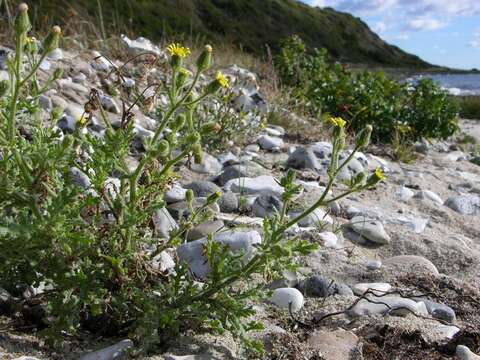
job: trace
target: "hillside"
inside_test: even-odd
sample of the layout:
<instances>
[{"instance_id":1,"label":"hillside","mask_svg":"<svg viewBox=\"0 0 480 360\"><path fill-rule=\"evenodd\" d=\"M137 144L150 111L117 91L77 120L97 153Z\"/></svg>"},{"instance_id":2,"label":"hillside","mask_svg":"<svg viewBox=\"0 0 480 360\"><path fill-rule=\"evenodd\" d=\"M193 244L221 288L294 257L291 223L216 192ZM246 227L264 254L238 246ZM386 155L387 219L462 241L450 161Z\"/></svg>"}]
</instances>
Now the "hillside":
<instances>
[{"instance_id":1,"label":"hillside","mask_svg":"<svg viewBox=\"0 0 480 360\"><path fill-rule=\"evenodd\" d=\"M293 34L299 34L310 47L325 47L335 58L345 62L371 64L392 67L406 67L423 68L431 66L418 57L407 53L395 46L389 45L373 32L369 28L363 21L349 14L338 12L330 8L314 8L294 0L144 0L140 1L122 0L114 0L102 2L102 10L105 26L115 31L130 30L134 33L157 40L174 35L183 34L195 40L199 36L212 40L231 42L249 52L264 54L267 44L274 52L278 50L282 40ZM41 18L37 18L37 22L43 23L56 21L61 23L71 19L72 9L81 17L99 19L97 0L80 0L76 1L56 0L38 0L30 2L38 14L49 14Z\"/></svg>"}]
</instances>

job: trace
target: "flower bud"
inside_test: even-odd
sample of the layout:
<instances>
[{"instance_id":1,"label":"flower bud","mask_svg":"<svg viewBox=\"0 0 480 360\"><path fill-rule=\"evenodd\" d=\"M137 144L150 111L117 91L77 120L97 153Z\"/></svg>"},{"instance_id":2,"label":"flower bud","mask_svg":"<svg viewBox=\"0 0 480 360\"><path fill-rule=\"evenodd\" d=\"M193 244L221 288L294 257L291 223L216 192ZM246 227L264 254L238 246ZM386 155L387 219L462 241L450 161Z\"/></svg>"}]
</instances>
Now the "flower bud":
<instances>
[{"instance_id":1,"label":"flower bud","mask_svg":"<svg viewBox=\"0 0 480 360\"><path fill-rule=\"evenodd\" d=\"M201 145L198 143L196 143L193 147L192 151L193 151L194 156L194 160L195 164L201 164L203 159Z\"/></svg>"},{"instance_id":2,"label":"flower bud","mask_svg":"<svg viewBox=\"0 0 480 360\"><path fill-rule=\"evenodd\" d=\"M206 45L204 49L200 55L197 60L197 68L199 72L202 72L208 69L211 65L212 48L210 45Z\"/></svg>"},{"instance_id":3,"label":"flower bud","mask_svg":"<svg viewBox=\"0 0 480 360\"><path fill-rule=\"evenodd\" d=\"M200 134L197 132L192 132L192 133L188 135L186 139L186 143L192 145L197 144L200 142L201 138Z\"/></svg>"},{"instance_id":4,"label":"flower bud","mask_svg":"<svg viewBox=\"0 0 480 360\"><path fill-rule=\"evenodd\" d=\"M55 80L60 79L63 75L64 71L63 68L57 68L54 70L53 77Z\"/></svg>"},{"instance_id":5,"label":"flower bud","mask_svg":"<svg viewBox=\"0 0 480 360\"><path fill-rule=\"evenodd\" d=\"M187 189L185 196L187 202L190 203L192 202L194 198L194 194L193 190L189 189Z\"/></svg>"},{"instance_id":6,"label":"flower bud","mask_svg":"<svg viewBox=\"0 0 480 360\"><path fill-rule=\"evenodd\" d=\"M201 133L203 134L207 134L218 133L221 129L221 125L215 122L209 122L201 126Z\"/></svg>"},{"instance_id":7,"label":"flower bud","mask_svg":"<svg viewBox=\"0 0 480 360\"><path fill-rule=\"evenodd\" d=\"M31 29L31 25L28 14L28 5L24 3L21 3L18 7L18 14L15 20L14 28L17 36L23 35L27 33Z\"/></svg>"},{"instance_id":8,"label":"flower bud","mask_svg":"<svg viewBox=\"0 0 480 360\"><path fill-rule=\"evenodd\" d=\"M28 37L27 35L26 40L25 49L26 53L31 54L37 54L38 51L38 47L36 39L33 37Z\"/></svg>"},{"instance_id":9,"label":"flower bud","mask_svg":"<svg viewBox=\"0 0 480 360\"><path fill-rule=\"evenodd\" d=\"M355 177L353 183L354 186L361 186L365 184L367 179L367 177L366 173L362 171L363 172L358 173Z\"/></svg>"},{"instance_id":10,"label":"flower bud","mask_svg":"<svg viewBox=\"0 0 480 360\"><path fill-rule=\"evenodd\" d=\"M359 148L367 146L370 142L371 134L373 130L373 129L372 125L368 125L358 134L356 144L358 148Z\"/></svg>"},{"instance_id":11,"label":"flower bud","mask_svg":"<svg viewBox=\"0 0 480 360\"><path fill-rule=\"evenodd\" d=\"M58 26L53 26L49 33L45 39L43 44L43 48L44 54L47 54L58 48L60 36L61 34L61 28Z\"/></svg>"},{"instance_id":12,"label":"flower bud","mask_svg":"<svg viewBox=\"0 0 480 360\"><path fill-rule=\"evenodd\" d=\"M169 155L170 151L170 146L167 140L160 140L157 147L156 155L159 157L165 157Z\"/></svg>"},{"instance_id":13,"label":"flower bud","mask_svg":"<svg viewBox=\"0 0 480 360\"><path fill-rule=\"evenodd\" d=\"M221 192L219 191L213 193L207 197L207 204L217 203L216 202L221 198Z\"/></svg>"},{"instance_id":14,"label":"flower bud","mask_svg":"<svg viewBox=\"0 0 480 360\"><path fill-rule=\"evenodd\" d=\"M176 87L178 88L182 88L190 74L189 71L184 68L180 68L178 71L178 73L176 81Z\"/></svg>"},{"instance_id":15,"label":"flower bud","mask_svg":"<svg viewBox=\"0 0 480 360\"><path fill-rule=\"evenodd\" d=\"M185 114L179 114L176 118L174 122L173 127L177 130L179 130L183 128L186 122L186 118Z\"/></svg>"},{"instance_id":16,"label":"flower bud","mask_svg":"<svg viewBox=\"0 0 480 360\"><path fill-rule=\"evenodd\" d=\"M6 95L8 91L9 87L9 82L7 80L4 80L0 81L0 98Z\"/></svg>"}]
</instances>

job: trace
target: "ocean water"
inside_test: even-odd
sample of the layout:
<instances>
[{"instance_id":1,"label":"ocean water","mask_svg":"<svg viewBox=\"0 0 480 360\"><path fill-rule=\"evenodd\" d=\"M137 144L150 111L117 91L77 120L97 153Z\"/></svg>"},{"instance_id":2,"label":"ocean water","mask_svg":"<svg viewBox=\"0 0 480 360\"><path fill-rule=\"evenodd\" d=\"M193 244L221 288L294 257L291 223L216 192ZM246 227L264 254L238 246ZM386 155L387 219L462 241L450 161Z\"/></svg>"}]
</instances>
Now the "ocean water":
<instances>
[{"instance_id":1,"label":"ocean water","mask_svg":"<svg viewBox=\"0 0 480 360\"><path fill-rule=\"evenodd\" d=\"M432 78L436 82L443 88L449 91L453 95L480 95L480 74L437 74L433 75L419 75L409 79L414 82L422 78Z\"/></svg>"}]
</instances>

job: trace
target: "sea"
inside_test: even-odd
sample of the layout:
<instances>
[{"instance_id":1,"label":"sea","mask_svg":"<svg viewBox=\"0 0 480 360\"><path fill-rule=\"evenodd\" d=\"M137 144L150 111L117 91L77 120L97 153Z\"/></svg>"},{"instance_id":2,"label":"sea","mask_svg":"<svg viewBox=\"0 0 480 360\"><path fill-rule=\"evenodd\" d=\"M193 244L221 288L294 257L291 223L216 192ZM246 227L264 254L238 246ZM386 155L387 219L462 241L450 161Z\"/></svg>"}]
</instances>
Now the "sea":
<instances>
[{"instance_id":1,"label":"sea","mask_svg":"<svg viewBox=\"0 0 480 360\"><path fill-rule=\"evenodd\" d=\"M480 96L480 74L476 73L470 74L427 74L417 75L407 80L415 82L422 78L430 78L437 82L441 87L445 89L451 94L457 96L462 96L473 95Z\"/></svg>"}]
</instances>

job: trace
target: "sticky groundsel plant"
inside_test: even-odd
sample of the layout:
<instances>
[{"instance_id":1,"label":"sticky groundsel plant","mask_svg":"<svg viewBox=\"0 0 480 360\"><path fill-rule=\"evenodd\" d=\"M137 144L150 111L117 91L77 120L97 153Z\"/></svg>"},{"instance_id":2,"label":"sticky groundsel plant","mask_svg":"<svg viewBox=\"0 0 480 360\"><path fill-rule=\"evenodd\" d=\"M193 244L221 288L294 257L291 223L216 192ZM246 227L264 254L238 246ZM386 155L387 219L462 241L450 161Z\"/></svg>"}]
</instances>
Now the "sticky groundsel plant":
<instances>
[{"instance_id":1,"label":"sticky groundsel plant","mask_svg":"<svg viewBox=\"0 0 480 360\"><path fill-rule=\"evenodd\" d=\"M264 222L263 239L250 258L223 246L211 236L205 244L204 253L210 269L208 276L200 282L191 273L187 264L178 262L173 271L163 272L153 265L153 258L166 249L173 249L184 240L185 231L211 216L207 208L221 196L215 193L208 198L204 207L193 210L193 192L187 192L187 202L192 214L166 239L156 239L151 225L152 215L165 206L163 195L174 175L174 166L189 158L197 162L201 161L202 134L213 130L214 123L196 129L193 108L229 83L220 72L194 96L193 91L201 74L209 70L213 48L207 45L197 60L194 72L191 76L181 67L190 50L176 43L168 47L170 63L169 81L155 86L155 92L164 91L169 99L169 108L161 112L155 133L143 141L144 150L133 167L127 165L135 135L134 116L130 110L132 105L145 100L145 92L139 91L131 98L126 96L120 121L113 127L103 112L97 91L93 91L82 116L77 119L73 133L64 135L55 125L61 115L53 110L47 123L40 122L38 98L61 73L55 70L53 78L42 84L36 79L36 72L44 58L57 47L61 31L55 26L40 46L32 44L27 5L21 4L15 22L15 56L8 61L9 81L0 83L0 273L0 286L21 299L13 306L12 314L22 312L55 345L60 345L64 336L88 330L97 334L134 337L143 352L164 344L185 330L229 331L240 338L249 349L261 352L261 345L248 337L248 331L261 328L261 324L244 320L252 314L251 300L265 297L264 284L251 278L260 275L275 277L282 270L293 267L290 257L311 252L315 246L303 240L285 236L286 230L319 207L375 184L383 178L381 172L359 175L347 190L327 200L325 195L333 186L336 176L360 148L368 143L372 128L367 126L359 135L355 149L345 161L339 163L339 155L345 145L345 121L333 118L333 152L327 189L314 205L292 220L286 216L288 206L299 189L290 170L282 180L284 209L277 216ZM87 129L97 115L103 123L103 132L95 134Z\"/></svg>"}]
</instances>

